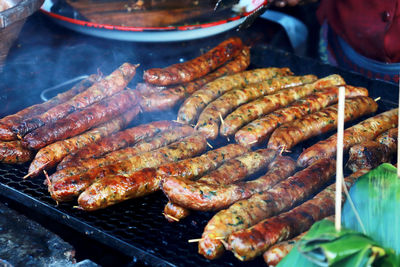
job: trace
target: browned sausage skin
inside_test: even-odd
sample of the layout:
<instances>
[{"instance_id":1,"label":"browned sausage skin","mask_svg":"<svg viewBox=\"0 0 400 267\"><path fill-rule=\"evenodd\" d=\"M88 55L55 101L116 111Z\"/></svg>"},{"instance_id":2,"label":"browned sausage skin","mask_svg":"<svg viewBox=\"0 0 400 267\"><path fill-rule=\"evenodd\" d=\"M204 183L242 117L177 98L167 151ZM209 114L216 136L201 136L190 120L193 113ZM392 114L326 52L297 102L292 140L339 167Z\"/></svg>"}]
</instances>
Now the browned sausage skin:
<instances>
[{"instance_id":1,"label":"browned sausage skin","mask_svg":"<svg viewBox=\"0 0 400 267\"><path fill-rule=\"evenodd\" d=\"M186 62L172 65L162 69L156 68L145 71L142 78L148 83L160 85L168 85L189 82L203 76L217 68L239 53L243 46L241 39L236 37L232 37L224 41L206 53L196 58Z\"/></svg>"}]
</instances>

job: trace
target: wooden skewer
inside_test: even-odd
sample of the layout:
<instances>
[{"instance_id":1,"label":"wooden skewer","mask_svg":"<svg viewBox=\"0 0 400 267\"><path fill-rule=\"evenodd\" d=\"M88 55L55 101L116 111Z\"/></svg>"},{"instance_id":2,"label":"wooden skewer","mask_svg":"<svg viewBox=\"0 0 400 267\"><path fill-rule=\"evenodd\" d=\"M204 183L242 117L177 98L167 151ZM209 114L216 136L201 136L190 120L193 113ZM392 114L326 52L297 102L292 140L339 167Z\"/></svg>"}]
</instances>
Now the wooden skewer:
<instances>
[{"instance_id":1,"label":"wooden skewer","mask_svg":"<svg viewBox=\"0 0 400 267\"><path fill-rule=\"evenodd\" d=\"M176 218L170 215L163 212L162 214L166 217L167 217L177 222L179 222L179 219Z\"/></svg>"},{"instance_id":2,"label":"wooden skewer","mask_svg":"<svg viewBox=\"0 0 400 267\"><path fill-rule=\"evenodd\" d=\"M199 238L195 239L192 239L188 240L188 243L192 243L197 242L204 240L204 238ZM213 239L218 240L222 240L225 238L223 237L216 237L214 238L210 238Z\"/></svg>"},{"instance_id":3,"label":"wooden skewer","mask_svg":"<svg viewBox=\"0 0 400 267\"><path fill-rule=\"evenodd\" d=\"M33 171L29 173L24 176L23 179L25 179L32 175L34 172L35 171Z\"/></svg>"},{"instance_id":4,"label":"wooden skewer","mask_svg":"<svg viewBox=\"0 0 400 267\"><path fill-rule=\"evenodd\" d=\"M51 180L49 178L48 174L46 170L43 170L43 172L45 176L48 183L49 188L51 188Z\"/></svg>"},{"instance_id":5,"label":"wooden skewer","mask_svg":"<svg viewBox=\"0 0 400 267\"><path fill-rule=\"evenodd\" d=\"M381 100L381 97L378 97L373 100L376 102L378 101Z\"/></svg>"},{"instance_id":6,"label":"wooden skewer","mask_svg":"<svg viewBox=\"0 0 400 267\"><path fill-rule=\"evenodd\" d=\"M230 138L228 137L226 137L228 142L230 142Z\"/></svg>"},{"instance_id":7,"label":"wooden skewer","mask_svg":"<svg viewBox=\"0 0 400 267\"><path fill-rule=\"evenodd\" d=\"M219 113L219 117L221 121L221 124L224 125L224 121L222 117L221 113Z\"/></svg>"},{"instance_id":8,"label":"wooden skewer","mask_svg":"<svg viewBox=\"0 0 400 267\"><path fill-rule=\"evenodd\" d=\"M213 149L213 146L208 142L206 142L208 146L212 149Z\"/></svg>"},{"instance_id":9,"label":"wooden skewer","mask_svg":"<svg viewBox=\"0 0 400 267\"><path fill-rule=\"evenodd\" d=\"M253 141L247 144L253 144L259 142L256 140L254 141Z\"/></svg>"},{"instance_id":10,"label":"wooden skewer","mask_svg":"<svg viewBox=\"0 0 400 267\"><path fill-rule=\"evenodd\" d=\"M343 86L339 86L338 109L338 119L337 142L337 147L336 170L336 184L335 207L335 227L336 231L341 231L341 218L342 196L343 170L343 149L344 115L345 92L345 88Z\"/></svg>"}]
</instances>

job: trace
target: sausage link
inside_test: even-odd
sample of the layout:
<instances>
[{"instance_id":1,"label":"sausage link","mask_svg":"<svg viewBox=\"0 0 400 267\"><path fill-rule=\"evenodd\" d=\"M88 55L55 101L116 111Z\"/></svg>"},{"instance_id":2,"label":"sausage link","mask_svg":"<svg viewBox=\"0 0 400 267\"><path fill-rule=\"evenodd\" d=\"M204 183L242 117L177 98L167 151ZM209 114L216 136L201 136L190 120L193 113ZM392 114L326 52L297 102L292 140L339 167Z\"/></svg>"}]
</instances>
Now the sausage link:
<instances>
[{"instance_id":1,"label":"sausage link","mask_svg":"<svg viewBox=\"0 0 400 267\"><path fill-rule=\"evenodd\" d=\"M262 96L271 94L286 88L314 81L317 78L313 75L308 75L306 76L285 76L263 81L259 83L250 85L246 87L232 90L227 92L209 104L202 112L199 117L197 125L198 130L206 135L207 138L215 139L218 135L219 126L222 118L223 118L234 109L243 104L258 98ZM221 129L225 127L223 122Z\"/></svg>"},{"instance_id":2,"label":"sausage link","mask_svg":"<svg viewBox=\"0 0 400 267\"><path fill-rule=\"evenodd\" d=\"M323 109L323 110L313 113L302 118L281 126L273 132L269 140L267 147L271 149L280 149L284 148L289 150L299 143L318 135L324 133L328 132L337 128L338 118L338 105L334 105ZM372 98L363 96L345 100L344 119L344 123L372 113L378 109L378 105Z\"/></svg>"},{"instance_id":3,"label":"sausage link","mask_svg":"<svg viewBox=\"0 0 400 267\"><path fill-rule=\"evenodd\" d=\"M75 85L69 90L65 92L59 94L47 101L46 102L30 106L14 114L6 116L0 120L0 140L9 141L18 139L16 134L12 129L18 126L23 121L33 117L37 116L58 105L71 99L73 96L82 92L92 85L95 81L99 79L99 75L92 75L87 78L83 80Z\"/></svg>"},{"instance_id":4,"label":"sausage link","mask_svg":"<svg viewBox=\"0 0 400 267\"><path fill-rule=\"evenodd\" d=\"M97 142L90 144L79 150L75 153L67 156L57 165L57 171L67 167L71 167L79 165L77 162L80 159L98 158L110 152L118 150L132 145L147 138L151 137L159 133L176 127L181 125L177 123L172 121L157 121L141 125L127 129L123 131L118 132L110 136L103 138Z\"/></svg>"},{"instance_id":5,"label":"sausage link","mask_svg":"<svg viewBox=\"0 0 400 267\"><path fill-rule=\"evenodd\" d=\"M134 107L123 115L120 116L93 129L81 134L65 140L58 141L39 150L34 159L30 164L28 172L29 176L35 176L39 175L41 171L51 169L67 155L74 152L87 145L100 139L105 136L109 135L125 127L136 117L139 112L139 107Z\"/></svg>"},{"instance_id":6,"label":"sausage link","mask_svg":"<svg viewBox=\"0 0 400 267\"><path fill-rule=\"evenodd\" d=\"M326 158L316 162L312 165L277 184L271 189L252 196L248 199L238 201L227 209L219 211L208 223L205 228L199 243L199 253L209 259L213 259L221 256L224 251L224 247L220 239L225 239L233 232L250 227L263 220L290 208L307 198L318 190L327 183L335 172L335 161Z\"/></svg>"},{"instance_id":7,"label":"sausage link","mask_svg":"<svg viewBox=\"0 0 400 267\"><path fill-rule=\"evenodd\" d=\"M149 94L142 95L141 104L142 109L146 111L167 110L173 108L196 91L206 84L222 76L235 74L244 70L249 66L250 62L250 50L248 47L244 47L239 55L234 58L230 61L213 72L209 74L194 81L188 83L172 87L162 91Z\"/></svg>"},{"instance_id":8,"label":"sausage link","mask_svg":"<svg viewBox=\"0 0 400 267\"><path fill-rule=\"evenodd\" d=\"M54 199L58 201L67 201L72 199L77 196L98 179L105 180L108 176L112 180L119 175L125 175L124 178L120 177L114 179L136 179L135 176L140 180L140 175L134 173L145 168L153 168L166 163L180 160L186 158L195 156L205 150L206 146L206 141L204 137L198 134L196 134L164 147L160 148L156 150L139 154L128 159L105 167L95 168L87 172L80 174L63 178L49 185L49 191ZM96 202L97 197L93 196L93 202L86 202L88 206L100 204ZM100 181L99 186L103 185Z\"/></svg>"},{"instance_id":9,"label":"sausage link","mask_svg":"<svg viewBox=\"0 0 400 267\"><path fill-rule=\"evenodd\" d=\"M29 148L35 150L39 149L56 141L65 139L79 134L93 127L109 120L132 108L136 105L138 99L136 93L132 90L126 90L104 99L82 110L73 113L64 118L59 120L54 123L46 125L35 130L24 136L23 140L25 145Z\"/></svg>"},{"instance_id":10,"label":"sausage link","mask_svg":"<svg viewBox=\"0 0 400 267\"><path fill-rule=\"evenodd\" d=\"M354 172L360 169L372 169L379 166L382 163L386 162L390 162L393 156L397 150L397 142L398 128L392 128L379 136L373 141L371 140L365 141L359 144L352 146L349 151L349 159L346 165L346 167Z\"/></svg>"},{"instance_id":11,"label":"sausage link","mask_svg":"<svg viewBox=\"0 0 400 267\"><path fill-rule=\"evenodd\" d=\"M236 37L232 37L224 41L204 54L189 61L172 65L162 69L156 68L146 70L143 75L143 78L147 83L161 85L168 85L189 82L203 76L217 68L238 54L243 46L241 39Z\"/></svg>"},{"instance_id":12,"label":"sausage link","mask_svg":"<svg viewBox=\"0 0 400 267\"><path fill-rule=\"evenodd\" d=\"M211 102L223 94L235 88L242 88L250 84L259 82L270 79L277 76L285 76L293 74L288 68L263 68L243 72L219 78L207 84L202 88L194 93L184 101L178 112L177 120L182 123L191 124L195 122L203 109Z\"/></svg>"},{"instance_id":13,"label":"sausage link","mask_svg":"<svg viewBox=\"0 0 400 267\"><path fill-rule=\"evenodd\" d=\"M186 180L171 178L165 180L162 185L162 189L171 202L175 203L187 208L204 211L214 209L213 203L209 203L205 200L214 196L216 192L212 190L207 191L207 185L217 185L221 186L230 184L245 178L269 165L269 163L273 161L276 155L276 151L263 149L254 152L250 152L236 158L228 161L214 171L194 182ZM210 194L204 193L203 189ZM218 204L223 204L220 200Z\"/></svg>"},{"instance_id":14,"label":"sausage link","mask_svg":"<svg viewBox=\"0 0 400 267\"><path fill-rule=\"evenodd\" d=\"M230 144L208 152L198 157L184 160L176 163L167 164L159 167L157 170L157 175L163 182L171 177L174 178L188 180L193 180L198 177L203 175L207 172L214 170L226 161L234 158L244 153L248 152L248 149L236 144ZM189 209L180 206L174 203L168 202L164 209L164 215L168 221L173 222L184 218L190 213Z\"/></svg>"},{"instance_id":15,"label":"sausage link","mask_svg":"<svg viewBox=\"0 0 400 267\"><path fill-rule=\"evenodd\" d=\"M100 209L118 203L127 199L136 198L153 192L159 189L160 179L155 178L156 170L153 168L147 168L138 172L122 175L108 176L96 181L85 190L78 198L78 203L80 208L90 211ZM153 167L169 162L177 161L186 158L195 156L203 152L206 148L206 141L203 136L196 135L192 137L191 141L183 142L179 144L169 152L164 149L163 161L159 160ZM148 171L150 175L147 174Z\"/></svg>"},{"instance_id":16,"label":"sausage link","mask_svg":"<svg viewBox=\"0 0 400 267\"><path fill-rule=\"evenodd\" d=\"M12 140L14 141L0 141L0 162L10 164L19 164L27 162L31 160L33 160L32 159L34 155L33 151L29 150L22 146L21 141L17 140Z\"/></svg>"},{"instance_id":17,"label":"sausage link","mask_svg":"<svg viewBox=\"0 0 400 267\"><path fill-rule=\"evenodd\" d=\"M58 120L63 118L79 109L81 109L123 90L132 79L136 72L137 65L132 65L128 63L125 63L108 76L96 82L86 90L63 103L52 108L46 112L38 116L25 120L12 130L22 137L26 134L46 124L53 123Z\"/></svg>"},{"instance_id":18,"label":"sausage link","mask_svg":"<svg viewBox=\"0 0 400 267\"><path fill-rule=\"evenodd\" d=\"M307 115L320 110L332 104L337 103L338 87L330 87L324 88L314 94L310 95L303 99L299 100L287 107L278 110L261 118L255 120L241 128L235 135L236 142L244 146L249 147L261 144L262 142L266 140L275 129L281 125L288 123L296 119L299 119ZM365 88L345 85L345 94L346 98L352 98L358 96L368 96L368 90Z\"/></svg>"},{"instance_id":19,"label":"sausage link","mask_svg":"<svg viewBox=\"0 0 400 267\"><path fill-rule=\"evenodd\" d=\"M121 161L127 160L141 153L155 150L168 145L194 133L194 129L189 126L180 126L160 133L148 140L147 139L139 142L132 147L129 147L111 152L101 157L85 159L77 161L77 165L60 170L50 176L50 181L54 182L62 178L70 176L75 176L93 169L103 168L109 165L115 164Z\"/></svg>"},{"instance_id":20,"label":"sausage link","mask_svg":"<svg viewBox=\"0 0 400 267\"><path fill-rule=\"evenodd\" d=\"M249 228L240 230L230 235L228 239L228 247L239 260L250 260L261 254L265 251L272 245L278 242L289 239L309 229L313 223L333 214L335 209L335 184L332 184L314 197L291 210L274 217L264 220ZM369 171L363 170L346 178L345 183L348 188L361 176ZM344 201L344 193L341 200Z\"/></svg>"},{"instance_id":21,"label":"sausage link","mask_svg":"<svg viewBox=\"0 0 400 267\"><path fill-rule=\"evenodd\" d=\"M241 106L234 111L225 118L224 123L221 127L221 132L223 136L232 135L242 126L254 120L275 110L283 107L295 101L313 93L317 90L328 87L344 84L345 82L341 76L337 75L331 75L326 77L305 85L287 89L280 91L274 95L266 96Z\"/></svg>"},{"instance_id":22,"label":"sausage link","mask_svg":"<svg viewBox=\"0 0 400 267\"><path fill-rule=\"evenodd\" d=\"M380 134L391 128L397 127L398 113L398 109L393 109L377 115L349 128L344 130L344 135L343 139L344 145L344 150L347 151L352 146L361 142L374 139ZM336 152L337 134L332 135L332 136L313 145L302 152L297 161L299 166L306 166L321 158L330 158L334 156Z\"/></svg>"}]
</instances>

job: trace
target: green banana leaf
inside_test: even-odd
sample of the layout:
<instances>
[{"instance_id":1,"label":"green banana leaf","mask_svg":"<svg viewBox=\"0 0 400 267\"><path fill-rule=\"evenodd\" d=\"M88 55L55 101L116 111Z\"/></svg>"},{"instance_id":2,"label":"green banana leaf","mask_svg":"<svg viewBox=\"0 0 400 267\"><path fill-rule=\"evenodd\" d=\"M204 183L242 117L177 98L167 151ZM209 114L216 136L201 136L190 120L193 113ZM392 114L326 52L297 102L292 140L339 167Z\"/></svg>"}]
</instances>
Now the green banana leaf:
<instances>
[{"instance_id":1,"label":"green banana leaf","mask_svg":"<svg viewBox=\"0 0 400 267\"><path fill-rule=\"evenodd\" d=\"M342 230L337 233L332 222L324 220L313 225L308 234L303 237L286 257L282 260L278 266L385 266L400 266L400 181L397 177L397 170L393 165L385 163L360 178L350 190L350 195L362 222L364 227L361 227L351 206L349 201L345 202L342 213ZM365 235L362 233L365 228Z\"/></svg>"}]
</instances>

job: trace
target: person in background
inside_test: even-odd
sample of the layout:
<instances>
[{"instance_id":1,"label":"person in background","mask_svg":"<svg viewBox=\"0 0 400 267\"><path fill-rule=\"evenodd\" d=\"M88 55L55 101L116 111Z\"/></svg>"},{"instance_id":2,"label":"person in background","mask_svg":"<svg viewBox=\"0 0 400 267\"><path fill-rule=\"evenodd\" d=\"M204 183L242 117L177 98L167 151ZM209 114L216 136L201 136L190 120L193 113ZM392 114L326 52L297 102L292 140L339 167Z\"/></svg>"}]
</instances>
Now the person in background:
<instances>
[{"instance_id":1,"label":"person in background","mask_svg":"<svg viewBox=\"0 0 400 267\"><path fill-rule=\"evenodd\" d=\"M399 83L400 63L400 1L392 0L320 0L316 15L321 25L320 31L319 52L320 59L324 62L351 70L362 74L372 78L380 79L395 83ZM293 6L306 1L294 0L277 0L273 2L277 7Z\"/></svg>"}]
</instances>

